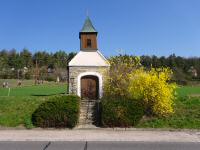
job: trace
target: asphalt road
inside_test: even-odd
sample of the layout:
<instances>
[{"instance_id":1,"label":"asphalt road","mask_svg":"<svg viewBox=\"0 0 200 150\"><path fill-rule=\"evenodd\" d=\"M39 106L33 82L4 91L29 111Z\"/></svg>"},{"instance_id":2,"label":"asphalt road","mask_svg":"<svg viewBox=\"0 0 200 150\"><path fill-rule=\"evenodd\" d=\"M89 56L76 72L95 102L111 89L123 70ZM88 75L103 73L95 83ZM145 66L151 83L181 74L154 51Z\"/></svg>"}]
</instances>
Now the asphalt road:
<instances>
[{"instance_id":1,"label":"asphalt road","mask_svg":"<svg viewBox=\"0 0 200 150\"><path fill-rule=\"evenodd\" d=\"M180 142L182 143L160 142L30 142L26 141L28 142L0 142L0 150L200 150L200 143L186 143Z\"/></svg>"}]
</instances>

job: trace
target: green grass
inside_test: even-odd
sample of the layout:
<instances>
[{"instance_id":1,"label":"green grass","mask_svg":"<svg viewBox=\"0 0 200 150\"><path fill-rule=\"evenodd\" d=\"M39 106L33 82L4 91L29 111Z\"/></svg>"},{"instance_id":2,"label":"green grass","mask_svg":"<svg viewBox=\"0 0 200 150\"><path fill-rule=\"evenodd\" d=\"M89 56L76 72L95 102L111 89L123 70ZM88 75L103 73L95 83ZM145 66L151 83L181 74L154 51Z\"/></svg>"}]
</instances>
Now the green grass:
<instances>
[{"instance_id":1,"label":"green grass","mask_svg":"<svg viewBox=\"0 0 200 150\"><path fill-rule=\"evenodd\" d=\"M32 128L33 126L31 122L31 116L33 112L40 104L48 99L52 95L56 95L67 92L67 84L59 84L53 83L35 86L29 85L30 81L24 81L28 83L21 87L15 87L11 88L11 92L8 98L8 89L0 88L0 126L7 127L15 127L24 126L28 128ZM179 97L175 102L175 113L171 116L167 118L153 118L142 121L137 127L140 128L183 128L196 129L200 129L200 97L197 96L200 95L200 86L196 87L191 87L187 86L185 87L181 87L177 89L178 97ZM186 97L189 95L198 95L195 97Z\"/></svg>"},{"instance_id":2,"label":"green grass","mask_svg":"<svg viewBox=\"0 0 200 150\"><path fill-rule=\"evenodd\" d=\"M33 126L31 120L31 116L32 114L39 105L53 95L57 95L61 94L66 93L67 89L67 84L61 84L63 83L56 84L55 82L43 84L44 85L32 85L32 83L29 79L28 81L24 81L24 84L20 87L16 87L12 86L10 92L10 96L8 96L8 89L6 88L0 88L0 126L5 127L15 127L24 126L27 128L32 128ZM10 84L12 82L12 84L16 82L16 80L10 80L9 79Z\"/></svg>"},{"instance_id":3,"label":"green grass","mask_svg":"<svg viewBox=\"0 0 200 150\"><path fill-rule=\"evenodd\" d=\"M47 100L48 97L37 97L26 96L22 97L0 97L0 126L9 127L26 126L27 128L31 128L32 127L31 120L31 116L34 111L40 104L46 100Z\"/></svg>"},{"instance_id":4,"label":"green grass","mask_svg":"<svg viewBox=\"0 0 200 150\"><path fill-rule=\"evenodd\" d=\"M178 89L177 88L178 97L175 102L175 113L172 115L166 118L150 118L142 120L137 126L139 128L166 128L185 129L183 128L192 129L200 129L200 97L188 97L188 95L200 95L200 87L182 87Z\"/></svg>"},{"instance_id":5,"label":"green grass","mask_svg":"<svg viewBox=\"0 0 200 150\"><path fill-rule=\"evenodd\" d=\"M193 95L199 95L200 97L200 86L182 86L184 87L179 87L177 90L178 95L179 97L183 97Z\"/></svg>"},{"instance_id":6,"label":"green grass","mask_svg":"<svg viewBox=\"0 0 200 150\"><path fill-rule=\"evenodd\" d=\"M17 87L18 81L17 79L0 79L0 87L2 87L3 83L4 82L8 82L9 83L9 87L14 88L12 87ZM22 82L22 86L31 86L36 82L33 80L22 80L24 81L20 81Z\"/></svg>"},{"instance_id":7,"label":"green grass","mask_svg":"<svg viewBox=\"0 0 200 150\"><path fill-rule=\"evenodd\" d=\"M67 89L67 85L65 84L56 84L56 82L53 86L53 84L40 85L35 86L19 87L11 88L10 91L10 96L44 96L53 95L57 94L66 93ZM8 96L9 89L7 88L0 88L0 96Z\"/></svg>"}]
</instances>

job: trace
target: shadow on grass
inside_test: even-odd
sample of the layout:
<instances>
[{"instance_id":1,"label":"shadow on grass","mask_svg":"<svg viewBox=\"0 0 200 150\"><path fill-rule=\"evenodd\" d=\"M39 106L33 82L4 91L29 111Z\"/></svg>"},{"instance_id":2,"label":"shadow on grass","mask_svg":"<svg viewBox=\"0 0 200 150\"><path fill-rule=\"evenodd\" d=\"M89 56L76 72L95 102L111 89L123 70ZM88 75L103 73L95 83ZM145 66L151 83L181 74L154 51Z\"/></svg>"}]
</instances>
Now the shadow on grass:
<instances>
[{"instance_id":1,"label":"shadow on grass","mask_svg":"<svg viewBox=\"0 0 200 150\"><path fill-rule=\"evenodd\" d=\"M52 94L31 94L31 96L37 96L35 97L40 96L49 96L62 95L67 93L65 93L61 92L63 93L58 93L54 94L56 93Z\"/></svg>"}]
</instances>

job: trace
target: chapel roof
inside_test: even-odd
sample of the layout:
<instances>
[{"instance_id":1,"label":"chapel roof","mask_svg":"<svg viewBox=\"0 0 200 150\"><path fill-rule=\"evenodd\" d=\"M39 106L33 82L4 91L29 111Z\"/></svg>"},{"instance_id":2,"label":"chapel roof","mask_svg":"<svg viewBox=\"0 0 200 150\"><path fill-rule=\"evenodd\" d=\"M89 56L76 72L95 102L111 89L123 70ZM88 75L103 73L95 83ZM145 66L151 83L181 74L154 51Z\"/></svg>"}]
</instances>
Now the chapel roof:
<instances>
[{"instance_id":1,"label":"chapel roof","mask_svg":"<svg viewBox=\"0 0 200 150\"><path fill-rule=\"evenodd\" d=\"M89 17L87 15L87 17L83 26L80 32L81 33L97 33L97 31L94 27Z\"/></svg>"},{"instance_id":2,"label":"chapel roof","mask_svg":"<svg viewBox=\"0 0 200 150\"><path fill-rule=\"evenodd\" d=\"M100 52L101 51L80 51L69 63L68 65L71 66L103 66L107 67L105 66L110 66L109 62L108 61Z\"/></svg>"}]
</instances>

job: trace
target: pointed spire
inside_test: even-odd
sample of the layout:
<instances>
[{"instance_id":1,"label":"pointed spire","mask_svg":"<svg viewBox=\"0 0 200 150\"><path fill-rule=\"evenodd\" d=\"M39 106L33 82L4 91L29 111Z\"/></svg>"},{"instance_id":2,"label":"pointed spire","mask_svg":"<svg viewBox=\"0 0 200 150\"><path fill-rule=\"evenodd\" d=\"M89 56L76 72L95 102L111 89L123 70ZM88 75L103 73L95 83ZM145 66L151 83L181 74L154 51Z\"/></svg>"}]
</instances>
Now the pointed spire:
<instances>
[{"instance_id":1,"label":"pointed spire","mask_svg":"<svg viewBox=\"0 0 200 150\"><path fill-rule=\"evenodd\" d=\"M87 16L86 20L85 21L84 25L81 31L79 32L82 33L86 33L90 32L91 34L91 32L96 33L97 33L97 32L92 23L89 17Z\"/></svg>"}]
</instances>

